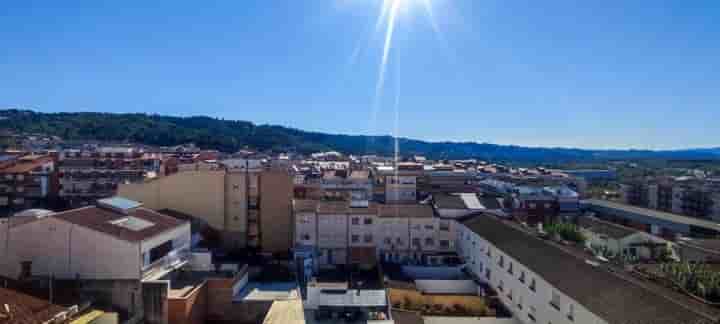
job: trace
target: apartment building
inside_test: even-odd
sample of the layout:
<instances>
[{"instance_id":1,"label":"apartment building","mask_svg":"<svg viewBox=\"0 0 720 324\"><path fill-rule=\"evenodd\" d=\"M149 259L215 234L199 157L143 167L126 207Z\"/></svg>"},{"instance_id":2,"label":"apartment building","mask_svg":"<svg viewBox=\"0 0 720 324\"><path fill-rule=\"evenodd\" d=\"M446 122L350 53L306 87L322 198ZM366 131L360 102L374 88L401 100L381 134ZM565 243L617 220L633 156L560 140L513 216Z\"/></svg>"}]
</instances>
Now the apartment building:
<instances>
[{"instance_id":1,"label":"apartment building","mask_svg":"<svg viewBox=\"0 0 720 324\"><path fill-rule=\"evenodd\" d=\"M629 181L621 185L620 193L622 202L634 206L649 208L692 217L720 221L720 191L711 182L697 179L679 178L663 178L659 179Z\"/></svg>"},{"instance_id":2,"label":"apartment building","mask_svg":"<svg viewBox=\"0 0 720 324\"><path fill-rule=\"evenodd\" d=\"M64 150L59 153L58 166L60 187L59 188L59 196L68 202L70 206L78 206L90 203L96 199L114 196L120 184L141 182L148 178L156 177L162 174L162 158L160 154L146 153L142 150L134 147L119 146L121 147L101 147L94 149L74 149Z\"/></svg>"},{"instance_id":3,"label":"apartment building","mask_svg":"<svg viewBox=\"0 0 720 324\"><path fill-rule=\"evenodd\" d=\"M0 215L35 207L44 207L47 203L48 198L56 196L57 192L57 182L54 159L47 155L27 155L19 157L11 156L7 156L0 165Z\"/></svg>"},{"instance_id":4,"label":"apartment building","mask_svg":"<svg viewBox=\"0 0 720 324\"><path fill-rule=\"evenodd\" d=\"M318 265L347 264L353 252L370 248L384 261L401 263L414 262L424 262L431 256L454 251L455 228L456 224L453 220L434 218L432 207L428 205L416 204L380 204L371 202L362 207L354 207L348 201L324 201L296 200L294 204L295 226L295 246L317 249Z\"/></svg>"},{"instance_id":5,"label":"apartment building","mask_svg":"<svg viewBox=\"0 0 720 324\"><path fill-rule=\"evenodd\" d=\"M523 231L492 216L487 215L473 218L462 222L458 231L458 251L466 261L468 270L478 279L486 283L497 292L499 301L509 310L519 322L528 324L541 323L565 324L582 323L711 323L716 320L666 297L636 285L571 254L565 252L541 239Z\"/></svg>"},{"instance_id":6,"label":"apartment building","mask_svg":"<svg viewBox=\"0 0 720 324\"><path fill-rule=\"evenodd\" d=\"M425 172L418 180L418 191L421 197L432 194L445 193L474 193L478 191L478 184L477 171L473 169L456 168L451 165L435 165L425 168Z\"/></svg>"},{"instance_id":7,"label":"apartment building","mask_svg":"<svg viewBox=\"0 0 720 324\"><path fill-rule=\"evenodd\" d=\"M47 215L10 217L0 222L0 238L4 243L0 251L0 274L5 277L17 279L40 277L70 280L82 280L84 292L96 296L102 303L136 314L142 313L142 282L181 266L188 261L190 246L190 224L143 207L140 203L117 197L98 200L99 204Z\"/></svg>"},{"instance_id":8,"label":"apartment building","mask_svg":"<svg viewBox=\"0 0 720 324\"><path fill-rule=\"evenodd\" d=\"M168 209L175 210L205 221L213 229L220 233L223 245L227 248L257 248L270 253L288 251L292 245L292 179L286 170L267 169L258 161L237 159L223 162L223 168L217 170L181 172L168 176L141 183L121 184L118 190L119 194L144 203L146 207L156 210Z\"/></svg>"},{"instance_id":9,"label":"apartment building","mask_svg":"<svg viewBox=\"0 0 720 324\"><path fill-rule=\"evenodd\" d=\"M424 171L424 166L420 163L398 163L393 166L380 166L373 169L373 176L375 180L374 184L378 189L377 193L381 195L383 201L390 204L397 203L407 203L411 204L417 202L418 194L417 185L418 177L422 176Z\"/></svg>"}]
</instances>

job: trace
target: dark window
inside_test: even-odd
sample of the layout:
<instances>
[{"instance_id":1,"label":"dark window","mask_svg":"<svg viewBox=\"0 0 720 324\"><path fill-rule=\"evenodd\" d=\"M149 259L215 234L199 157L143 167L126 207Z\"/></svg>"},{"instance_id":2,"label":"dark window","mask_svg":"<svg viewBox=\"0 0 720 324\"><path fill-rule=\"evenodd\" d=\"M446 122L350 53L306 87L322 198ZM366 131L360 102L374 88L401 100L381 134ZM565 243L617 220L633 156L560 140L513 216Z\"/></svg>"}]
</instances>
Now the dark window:
<instances>
[{"instance_id":1,"label":"dark window","mask_svg":"<svg viewBox=\"0 0 720 324\"><path fill-rule=\"evenodd\" d=\"M155 247L150 250L150 261L151 263L165 256L171 251L172 251L173 245L172 239Z\"/></svg>"}]
</instances>

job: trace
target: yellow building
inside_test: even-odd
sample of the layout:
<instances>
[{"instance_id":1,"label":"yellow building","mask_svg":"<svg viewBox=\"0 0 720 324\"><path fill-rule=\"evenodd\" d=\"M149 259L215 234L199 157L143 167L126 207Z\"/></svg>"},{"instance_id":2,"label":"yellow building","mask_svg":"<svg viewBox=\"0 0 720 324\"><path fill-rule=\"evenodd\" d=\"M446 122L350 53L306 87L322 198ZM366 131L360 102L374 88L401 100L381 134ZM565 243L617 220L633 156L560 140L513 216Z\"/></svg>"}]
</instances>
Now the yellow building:
<instances>
[{"instance_id":1,"label":"yellow building","mask_svg":"<svg viewBox=\"0 0 720 324\"><path fill-rule=\"evenodd\" d=\"M221 233L222 241L226 248L258 247L264 252L284 252L290 249L292 242L292 208L291 203L293 191L292 178L286 170L272 170L259 167L253 168L209 170L181 172L142 183L128 184L120 184L117 195L142 202L145 207L157 210L168 209L187 214L207 222L209 226Z\"/></svg>"}]
</instances>

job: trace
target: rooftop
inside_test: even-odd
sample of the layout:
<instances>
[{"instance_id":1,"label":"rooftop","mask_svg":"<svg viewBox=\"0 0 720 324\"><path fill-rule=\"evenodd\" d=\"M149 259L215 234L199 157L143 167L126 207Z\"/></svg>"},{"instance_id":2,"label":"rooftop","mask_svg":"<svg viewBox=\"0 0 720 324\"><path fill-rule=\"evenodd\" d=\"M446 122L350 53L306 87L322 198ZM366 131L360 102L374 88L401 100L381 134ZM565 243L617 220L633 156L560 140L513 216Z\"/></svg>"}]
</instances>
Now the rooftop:
<instances>
[{"instance_id":1,"label":"rooftop","mask_svg":"<svg viewBox=\"0 0 720 324\"><path fill-rule=\"evenodd\" d=\"M420 204L382 204L377 206L379 206L379 210L378 217L389 217L412 218L432 218L434 214L432 207L430 205Z\"/></svg>"},{"instance_id":2,"label":"rooftop","mask_svg":"<svg viewBox=\"0 0 720 324\"><path fill-rule=\"evenodd\" d=\"M67 310L63 307L51 304L47 301L9 289L0 287L0 323L5 324L24 324L47 323L57 314Z\"/></svg>"},{"instance_id":3,"label":"rooftop","mask_svg":"<svg viewBox=\"0 0 720 324\"><path fill-rule=\"evenodd\" d=\"M713 323L718 318L709 318L665 296L661 296L607 271L594 267L583 260L517 228L511 226L493 217L477 217L464 221L464 225L537 274L554 287L572 298L593 313L611 323L652 323L656 324L695 323Z\"/></svg>"},{"instance_id":4,"label":"rooftop","mask_svg":"<svg viewBox=\"0 0 720 324\"><path fill-rule=\"evenodd\" d=\"M138 208L133 210L127 214L110 209L102 208L94 206L89 206L58 213L52 216L64 221L110 235L119 239L132 242L136 242L151 238L164 232L175 228L181 226L186 223L175 218L146 208Z\"/></svg>"},{"instance_id":5,"label":"rooftop","mask_svg":"<svg viewBox=\"0 0 720 324\"><path fill-rule=\"evenodd\" d=\"M592 232L600 234L604 234L612 238L619 239L623 238L638 232L638 231L632 228L627 227L609 222L598 219L594 217L585 216L579 218L579 225L584 228Z\"/></svg>"},{"instance_id":6,"label":"rooftop","mask_svg":"<svg viewBox=\"0 0 720 324\"><path fill-rule=\"evenodd\" d=\"M598 199L590 199L584 201L585 203L596 206L605 208L621 210L622 211L654 218L675 223L691 225L713 230L720 231L720 224L711 221L674 214L661 211L644 208Z\"/></svg>"},{"instance_id":7,"label":"rooftop","mask_svg":"<svg viewBox=\"0 0 720 324\"><path fill-rule=\"evenodd\" d=\"M374 215L378 213L378 203L370 202L367 207L351 207L350 202L346 201L319 201L317 211L320 214L365 214Z\"/></svg>"},{"instance_id":8,"label":"rooftop","mask_svg":"<svg viewBox=\"0 0 720 324\"><path fill-rule=\"evenodd\" d=\"M40 158L36 158L29 160L22 160L4 169L0 169L0 173L10 174L25 173L30 172L39 167L44 163L50 162L51 158L47 156Z\"/></svg>"}]
</instances>

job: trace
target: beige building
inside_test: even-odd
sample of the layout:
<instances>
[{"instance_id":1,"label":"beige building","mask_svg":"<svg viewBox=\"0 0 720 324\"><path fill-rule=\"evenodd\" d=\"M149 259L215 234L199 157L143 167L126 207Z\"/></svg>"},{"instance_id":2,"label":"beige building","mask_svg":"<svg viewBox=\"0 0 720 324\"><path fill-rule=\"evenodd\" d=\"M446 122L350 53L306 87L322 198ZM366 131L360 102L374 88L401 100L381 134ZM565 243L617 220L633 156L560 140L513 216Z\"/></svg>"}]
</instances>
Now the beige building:
<instances>
[{"instance_id":1,"label":"beige building","mask_svg":"<svg viewBox=\"0 0 720 324\"><path fill-rule=\"evenodd\" d=\"M367 207L351 207L350 202L342 201L326 201L296 200L294 204L295 222L295 245L317 248L319 265L332 264L347 264L351 250L372 248L376 251L376 256L389 262L405 263L413 260L420 261L425 257L455 251L455 232L457 224L454 220L435 218L431 206L420 204L378 204L371 201Z\"/></svg>"},{"instance_id":2,"label":"beige building","mask_svg":"<svg viewBox=\"0 0 720 324\"><path fill-rule=\"evenodd\" d=\"M258 247L267 252L285 252L292 246L292 219L291 215L292 179L285 170L272 170L259 168L235 168L216 170L180 172L169 176L138 184L121 184L118 190L119 195L142 202L146 207L157 210L170 209L184 213L205 221L221 234L223 245L228 248Z\"/></svg>"}]
</instances>

